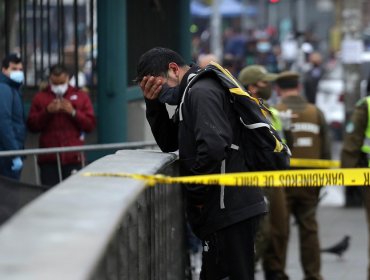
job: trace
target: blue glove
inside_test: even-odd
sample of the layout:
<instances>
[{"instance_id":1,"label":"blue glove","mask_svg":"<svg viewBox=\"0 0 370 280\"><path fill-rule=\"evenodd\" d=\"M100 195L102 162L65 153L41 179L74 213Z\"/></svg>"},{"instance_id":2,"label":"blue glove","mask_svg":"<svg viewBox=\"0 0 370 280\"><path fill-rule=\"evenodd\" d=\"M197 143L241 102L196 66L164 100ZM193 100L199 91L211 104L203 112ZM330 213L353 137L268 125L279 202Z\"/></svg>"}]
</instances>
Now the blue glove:
<instances>
[{"instance_id":1,"label":"blue glove","mask_svg":"<svg viewBox=\"0 0 370 280\"><path fill-rule=\"evenodd\" d=\"M20 157L16 157L12 160L12 164L11 169L13 171L18 171L22 169L23 165L22 159Z\"/></svg>"}]
</instances>

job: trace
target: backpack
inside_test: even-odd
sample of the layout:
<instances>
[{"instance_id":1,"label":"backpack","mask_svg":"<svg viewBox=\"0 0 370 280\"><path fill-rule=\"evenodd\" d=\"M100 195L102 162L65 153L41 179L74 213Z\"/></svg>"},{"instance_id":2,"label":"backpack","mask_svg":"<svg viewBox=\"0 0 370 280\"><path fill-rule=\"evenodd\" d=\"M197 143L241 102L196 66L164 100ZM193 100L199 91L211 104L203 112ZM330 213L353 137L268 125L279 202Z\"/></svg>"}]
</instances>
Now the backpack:
<instances>
[{"instance_id":1,"label":"backpack","mask_svg":"<svg viewBox=\"0 0 370 280\"><path fill-rule=\"evenodd\" d=\"M283 142L278 133L272 125L268 118L271 113L267 107L263 103L262 99L253 98L228 71L215 62L211 62L206 68L200 70L188 78L189 82L184 92L181 104L179 110L181 120L182 118L181 108L185 96L193 84L199 79L212 73L215 78L218 79L228 95L233 108L237 114L242 125L241 140L241 149L246 165L250 171L281 170L288 169L290 165L290 158L291 154L289 148Z\"/></svg>"}]
</instances>

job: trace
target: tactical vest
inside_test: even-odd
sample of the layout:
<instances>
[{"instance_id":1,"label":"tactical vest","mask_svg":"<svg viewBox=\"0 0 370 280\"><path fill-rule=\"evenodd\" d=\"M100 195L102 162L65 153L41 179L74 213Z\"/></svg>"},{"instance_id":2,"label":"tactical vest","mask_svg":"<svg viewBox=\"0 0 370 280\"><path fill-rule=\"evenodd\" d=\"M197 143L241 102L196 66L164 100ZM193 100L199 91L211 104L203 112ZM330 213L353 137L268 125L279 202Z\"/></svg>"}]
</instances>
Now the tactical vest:
<instances>
[{"instance_id":1,"label":"tactical vest","mask_svg":"<svg viewBox=\"0 0 370 280\"><path fill-rule=\"evenodd\" d=\"M294 142L292 152L292 157L299 158L313 159L317 159L321 158L322 150L321 152L322 142L320 135L320 124L319 113L316 107L311 104L307 104L303 110L298 112L294 111L292 112L298 116L292 120L292 131ZM290 109L284 104L279 104L276 108L280 111L284 111Z\"/></svg>"},{"instance_id":2,"label":"tactical vest","mask_svg":"<svg viewBox=\"0 0 370 280\"><path fill-rule=\"evenodd\" d=\"M367 154L368 161L368 165L370 168L370 157L369 159L370 151L370 97L366 97L367 106L368 114L367 114L368 116L367 127L366 127L364 140L361 149L362 152Z\"/></svg>"}]
</instances>

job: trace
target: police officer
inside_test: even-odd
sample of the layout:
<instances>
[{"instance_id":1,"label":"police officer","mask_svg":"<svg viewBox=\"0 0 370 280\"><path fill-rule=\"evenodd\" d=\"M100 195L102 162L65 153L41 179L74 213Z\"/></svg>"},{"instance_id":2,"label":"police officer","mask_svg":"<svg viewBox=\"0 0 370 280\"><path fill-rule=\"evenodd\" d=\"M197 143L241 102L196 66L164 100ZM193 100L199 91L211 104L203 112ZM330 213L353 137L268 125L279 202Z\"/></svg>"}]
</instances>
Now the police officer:
<instances>
[{"instance_id":1,"label":"police officer","mask_svg":"<svg viewBox=\"0 0 370 280\"><path fill-rule=\"evenodd\" d=\"M284 271L285 265L285 259L279 254L286 246L288 231L288 216L284 191L283 189L266 188L263 193L269 202L269 213L262 221L256 239L256 258L262 258L263 262L263 268L266 280L283 279L287 276ZM251 95L256 98L260 98L266 101L271 97L272 91L272 82L276 80L277 74L268 73L266 69L260 65L251 65L242 69L238 77L239 80ZM283 126L276 109L270 108L270 119L274 127L284 140Z\"/></svg>"},{"instance_id":2,"label":"police officer","mask_svg":"<svg viewBox=\"0 0 370 280\"><path fill-rule=\"evenodd\" d=\"M299 74L295 72L285 71L280 74L276 80L278 94L282 97L281 102L275 106L280 111L284 111L291 109L296 116L292 121L292 131L294 140L292 152L292 157L297 158L320 159L331 159L328 128L323 113L314 105L308 103L306 99L301 96L301 87L299 81ZM323 279L320 273L320 248L318 234L318 226L316 218L316 212L320 189L316 187L310 188L289 188L285 189L286 196L289 215L293 215L299 227L299 237L301 261L304 272L304 279L317 280ZM282 257L286 257L287 248L281 251Z\"/></svg>"},{"instance_id":3,"label":"police officer","mask_svg":"<svg viewBox=\"0 0 370 280\"><path fill-rule=\"evenodd\" d=\"M359 100L357 103L350 120L346 126L341 156L341 165L343 168L370 167L370 124L369 120L370 112L370 97L366 97ZM368 188L364 188L363 192L365 203L367 217L368 231L370 234L370 192ZM370 263L368 269L368 279L370 279ZM370 246L369 248L369 256L370 254Z\"/></svg>"}]
</instances>

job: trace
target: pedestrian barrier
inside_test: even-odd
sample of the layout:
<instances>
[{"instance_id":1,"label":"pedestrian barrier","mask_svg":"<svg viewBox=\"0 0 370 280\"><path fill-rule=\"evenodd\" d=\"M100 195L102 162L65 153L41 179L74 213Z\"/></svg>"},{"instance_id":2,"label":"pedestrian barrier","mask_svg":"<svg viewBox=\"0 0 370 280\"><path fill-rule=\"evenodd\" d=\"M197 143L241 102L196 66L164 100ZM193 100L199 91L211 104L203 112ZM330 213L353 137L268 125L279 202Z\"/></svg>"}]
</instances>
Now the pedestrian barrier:
<instances>
[{"instance_id":1,"label":"pedestrian barrier","mask_svg":"<svg viewBox=\"0 0 370 280\"><path fill-rule=\"evenodd\" d=\"M0 279L76 280L89 279L136 279L140 280L155 279L186 279L185 270L186 253L184 238L184 218L181 188L161 184L153 188L145 188L144 182L130 179L88 177L79 175L86 172L139 172L145 174L161 173L168 175L177 175L176 155L147 150L123 150L95 161L27 205L0 228Z\"/></svg>"},{"instance_id":2,"label":"pedestrian barrier","mask_svg":"<svg viewBox=\"0 0 370 280\"><path fill-rule=\"evenodd\" d=\"M37 186L40 184L40 178L38 166L37 161L39 155L46 154L56 154L59 182L63 181L62 180L61 160L60 155L67 152L80 152L82 161L81 163L81 167L85 167L86 163L85 161L84 152L93 151L97 151L112 150L114 151L126 149L140 149L147 148L151 149L157 146L154 141L143 141L139 142L131 142L121 143L105 144L87 145L81 146L59 147L52 148L32 149L18 150L4 151L0 151L0 157L4 157L31 156L33 160L34 173Z\"/></svg>"}]
</instances>

